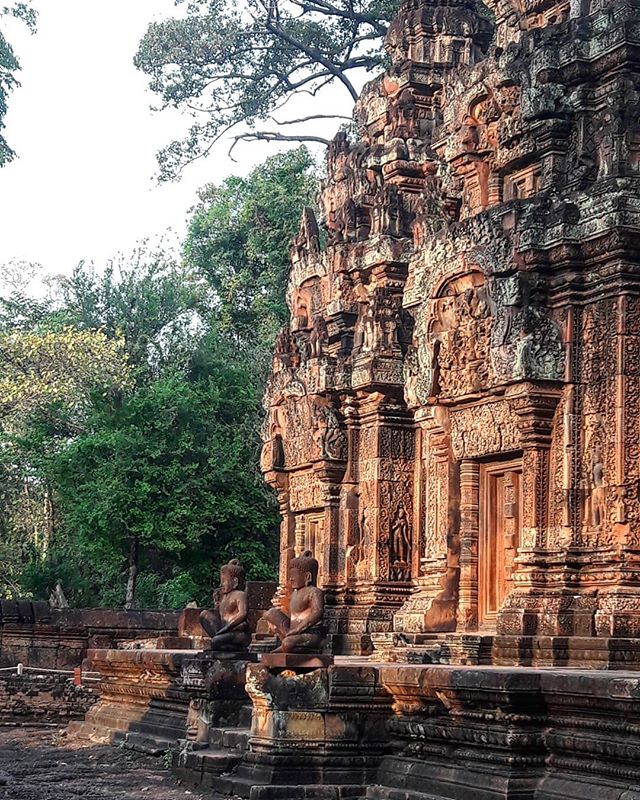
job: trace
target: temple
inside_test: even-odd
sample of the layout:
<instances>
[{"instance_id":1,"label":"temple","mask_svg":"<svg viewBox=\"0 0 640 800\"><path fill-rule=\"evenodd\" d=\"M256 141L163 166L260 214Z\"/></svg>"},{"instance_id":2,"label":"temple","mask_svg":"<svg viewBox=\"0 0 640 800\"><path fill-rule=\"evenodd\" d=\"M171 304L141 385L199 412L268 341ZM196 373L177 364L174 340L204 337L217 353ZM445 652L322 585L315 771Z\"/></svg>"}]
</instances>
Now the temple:
<instances>
[{"instance_id":1,"label":"temple","mask_svg":"<svg viewBox=\"0 0 640 800\"><path fill-rule=\"evenodd\" d=\"M23 602L0 603L2 667L25 661L46 669L30 682L21 672L0 678L0 709L19 718L65 718L74 737L165 755L182 784L217 800L640 800L640 126L640 0L409 0L400 9L385 40L391 67L365 87L355 112L355 134L338 133L329 149L319 215L306 208L293 247L288 299L292 323L279 333L266 395L262 471L277 493L282 517L279 584L248 584L236 559L223 567L211 610L188 608L182 613L81 611ZM52 673L71 666L88 686L79 692Z\"/></svg>"},{"instance_id":2,"label":"temple","mask_svg":"<svg viewBox=\"0 0 640 800\"><path fill-rule=\"evenodd\" d=\"M285 590L289 558L309 548L318 556L333 652L348 655L392 647L427 648L444 635L478 641L476 657L499 663L586 663L593 659L635 661L640 630L640 271L638 243L640 200L639 4L625 0L408 0L392 23L385 43L391 68L366 86L355 110L355 136L339 133L329 147L319 218L306 208L293 247L288 299L292 324L279 335L267 392L262 470L278 494L282 515L280 592Z\"/></svg>"}]
</instances>

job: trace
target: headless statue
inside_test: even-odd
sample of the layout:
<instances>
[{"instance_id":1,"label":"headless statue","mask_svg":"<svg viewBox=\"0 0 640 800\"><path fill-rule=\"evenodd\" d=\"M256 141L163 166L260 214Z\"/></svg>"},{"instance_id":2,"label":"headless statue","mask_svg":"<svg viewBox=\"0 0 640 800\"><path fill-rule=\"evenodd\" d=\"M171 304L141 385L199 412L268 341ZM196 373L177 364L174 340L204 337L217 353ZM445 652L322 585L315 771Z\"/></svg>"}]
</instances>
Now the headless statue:
<instances>
[{"instance_id":1,"label":"headless statue","mask_svg":"<svg viewBox=\"0 0 640 800\"><path fill-rule=\"evenodd\" d=\"M229 652L246 650L251 640L251 635L248 622L248 602L245 587L245 571L237 559L234 559L220 569L220 587L213 592L214 609L203 611L200 616L200 623L212 640L211 651Z\"/></svg>"},{"instance_id":2,"label":"headless statue","mask_svg":"<svg viewBox=\"0 0 640 800\"><path fill-rule=\"evenodd\" d=\"M324 630L322 624L324 613L324 591L317 587L318 563L310 551L305 551L302 555L291 560L289 567L290 580L292 589L289 608L290 617L277 608L271 608L263 617L271 630L280 640L280 646L273 652L294 653L321 653L324 640Z\"/></svg>"}]
</instances>

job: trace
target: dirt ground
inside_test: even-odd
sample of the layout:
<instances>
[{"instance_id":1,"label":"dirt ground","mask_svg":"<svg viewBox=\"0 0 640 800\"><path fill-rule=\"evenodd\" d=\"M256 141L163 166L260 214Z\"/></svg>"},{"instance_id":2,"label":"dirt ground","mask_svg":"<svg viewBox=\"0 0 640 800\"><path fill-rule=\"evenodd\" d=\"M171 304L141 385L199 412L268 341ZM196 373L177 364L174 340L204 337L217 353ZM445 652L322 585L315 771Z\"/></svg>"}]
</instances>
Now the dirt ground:
<instances>
[{"instance_id":1,"label":"dirt ground","mask_svg":"<svg viewBox=\"0 0 640 800\"><path fill-rule=\"evenodd\" d=\"M0 726L0 800L114 800L119 797L123 800L201 800L201 794L180 787L160 759L155 759L133 753L117 747L89 746L68 740L57 728L15 727Z\"/></svg>"}]
</instances>

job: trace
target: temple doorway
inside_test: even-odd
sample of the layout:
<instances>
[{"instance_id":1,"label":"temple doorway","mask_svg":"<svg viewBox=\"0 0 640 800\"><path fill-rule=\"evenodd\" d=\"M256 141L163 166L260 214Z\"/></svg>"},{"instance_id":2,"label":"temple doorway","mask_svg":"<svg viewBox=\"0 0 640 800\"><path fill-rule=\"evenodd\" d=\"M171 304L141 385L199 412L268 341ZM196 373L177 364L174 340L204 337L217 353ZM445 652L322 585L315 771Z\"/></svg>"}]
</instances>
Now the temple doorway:
<instances>
[{"instance_id":1,"label":"temple doorway","mask_svg":"<svg viewBox=\"0 0 640 800\"><path fill-rule=\"evenodd\" d=\"M480 468L480 492L478 558L478 618L480 628L494 630L498 613L510 589L514 566L521 535L522 505L522 461L518 460L483 463Z\"/></svg>"},{"instance_id":2,"label":"temple doorway","mask_svg":"<svg viewBox=\"0 0 640 800\"><path fill-rule=\"evenodd\" d=\"M305 520L304 543L303 550L308 550L312 552L318 560L320 565L319 574L320 580L323 576L323 568L324 560L322 557L324 546L324 512L317 512L319 513L307 515Z\"/></svg>"}]
</instances>

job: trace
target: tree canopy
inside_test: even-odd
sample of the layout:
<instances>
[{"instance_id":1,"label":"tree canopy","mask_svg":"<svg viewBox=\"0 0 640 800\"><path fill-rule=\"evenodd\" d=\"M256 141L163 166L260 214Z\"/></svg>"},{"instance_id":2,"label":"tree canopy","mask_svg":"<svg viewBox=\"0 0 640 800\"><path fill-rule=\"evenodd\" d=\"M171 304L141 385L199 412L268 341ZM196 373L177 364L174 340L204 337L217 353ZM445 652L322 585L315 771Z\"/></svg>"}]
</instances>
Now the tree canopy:
<instances>
[{"instance_id":1,"label":"tree canopy","mask_svg":"<svg viewBox=\"0 0 640 800\"><path fill-rule=\"evenodd\" d=\"M271 349L277 331L288 320L285 296L289 270L289 247L299 225L301 207L312 204L318 187L313 161L307 149L303 147L271 157L245 177L232 176L218 186L209 185L200 192L199 203L193 212L184 246L185 259L195 272L203 277L213 292L221 331L232 334L236 341L248 341Z\"/></svg>"},{"instance_id":2,"label":"tree canopy","mask_svg":"<svg viewBox=\"0 0 640 800\"><path fill-rule=\"evenodd\" d=\"M17 2L9 6L0 6L0 168L15 157L15 153L9 145L2 132L5 127L4 119L8 109L8 96L19 84L16 74L20 69L20 64L13 49L4 32L2 23L8 19L17 18L25 22L31 31L35 31L36 13L29 2Z\"/></svg>"},{"instance_id":3,"label":"tree canopy","mask_svg":"<svg viewBox=\"0 0 640 800\"><path fill-rule=\"evenodd\" d=\"M48 297L30 297L18 273L0 289L0 595L46 597L60 578L71 604L181 607L193 600L206 603L218 566L238 556L253 579L275 577L278 548L278 513L276 500L259 473L261 402L266 366L275 331L286 319L285 291L290 238L297 228L300 212L315 190L314 164L307 151L300 149L271 158L245 178L231 177L219 186L206 187L192 216L181 260L161 247L144 246L100 270L81 263L68 278L52 281Z\"/></svg>"},{"instance_id":4,"label":"tree canopy","mask_svg":"<svg viewBox=\"0 0 640 800\"><path fill-rule=\"evenodd\" d=\"M303 118L286 119L286 106L293 96L303 93L314 96L329 84L338 84L355 102L358 93L353 76L359 71L377 69L384 61L382 41L399 0L249 0L241 5L231 0L177 0L177 4L186 3L186 13L182 17L151 23L141 43L135 59L136 66L150 76L150 88L160 96L164 107L176 107L190 112L194 120L184 140L171 142L159 154L161 178L172 178L188 163L206 154L221 137L233 130L235 139L257 139L327 142L313 131L313 122L333 114L315 113ZM269 130L257 125L269 121ZM299 124L312 123L301 130Z\"/></svg>"}]
</instances>

